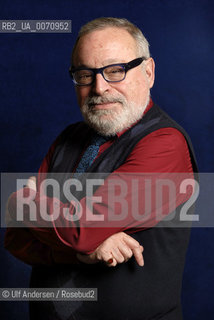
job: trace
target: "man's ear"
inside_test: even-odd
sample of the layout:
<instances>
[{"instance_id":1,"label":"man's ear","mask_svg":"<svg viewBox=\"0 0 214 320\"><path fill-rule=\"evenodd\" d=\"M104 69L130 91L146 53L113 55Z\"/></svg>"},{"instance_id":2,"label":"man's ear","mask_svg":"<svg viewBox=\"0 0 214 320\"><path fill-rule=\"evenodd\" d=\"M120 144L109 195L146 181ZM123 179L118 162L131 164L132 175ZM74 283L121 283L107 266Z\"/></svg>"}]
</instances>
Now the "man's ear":
<instances>
[{"instance_id":1,"label":"man's ear","mask_svg":"<svg viewBox=\"0 0 214 320\"><path fill-rule=\"evenodd\" d=\"M145 67L146 75L148 79L149 83L149 87L152 88L154 83L155 75L155 63L153 59L154 58L150 58L145 61Z\"/></svg>"}]
</instances>

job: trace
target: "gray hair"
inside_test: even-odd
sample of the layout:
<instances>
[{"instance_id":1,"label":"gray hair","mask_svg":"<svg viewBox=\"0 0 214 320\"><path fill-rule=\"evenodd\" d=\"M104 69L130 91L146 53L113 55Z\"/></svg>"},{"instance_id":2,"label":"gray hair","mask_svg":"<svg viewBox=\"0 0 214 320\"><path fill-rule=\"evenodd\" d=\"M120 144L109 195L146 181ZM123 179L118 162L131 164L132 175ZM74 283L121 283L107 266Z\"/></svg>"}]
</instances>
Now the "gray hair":
<instances>
[{"instance_id":1,"label":"gray hair","mask_svg":"<svg viewBox=\"0 0 214 320\"><path fill-rule=\"evenodd\" d=\"M73 59L74 52L75 50L78 42L81 37L94 31L104 29L108 27L112 27L121 28L125 30L133 37L136 42L139 56L145 57L147 60L150 56L149 48L149 44L147 40L139 28L125 18L102 17L101 17L93 20L89 22L82 26L78 34L78 36L72 51L72 61Z\"/></svg>"}]
</instances>

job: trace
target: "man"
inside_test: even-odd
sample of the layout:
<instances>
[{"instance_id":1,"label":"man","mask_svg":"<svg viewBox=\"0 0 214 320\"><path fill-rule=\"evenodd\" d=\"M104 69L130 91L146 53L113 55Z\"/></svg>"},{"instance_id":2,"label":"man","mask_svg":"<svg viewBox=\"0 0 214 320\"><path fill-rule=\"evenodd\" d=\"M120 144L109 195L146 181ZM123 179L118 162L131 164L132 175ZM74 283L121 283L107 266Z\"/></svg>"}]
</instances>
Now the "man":
<instances>
[{"instance_id":1,"label":"man","mask_svg":"<svg viewBox=\"0 0 214 320\"><path fill-rule=\"evenodd\" d=\"M125 19L101 18L90 22L82 27L72 53L70 73L74 82L79 106L84 118L85 122L72 125L65 129L51 147L41 166L37 180L33 176L28 182L28 187L23 189L25 196L36 203L37 209L43 200L47 201L49 214L53 216L55 208L60 208L60 214L50 229L31 226L28 221L21 230L8 229L5 242L6 248L17 257L28 263L34 265L31 283L31 287L98 287L98 302L53 303L31 304L31 319L166 319L182 319L180 300L181 281L185 255L188 242L189 230L184 228L174 228L169 219L169 225L157 215L155 205L153 201L148 215L140 222L133 217L131 204L134 196L133 191L126 194L128 213L121 223L108 221L109 213L117 215L122 212L119 206L112 207L108 200L109 190L107 182L119 176L129 185L130 181L126 173L143 174L143 180L148 173L151 179L152 173L165 174L185 173L192 177L197 168L190 141L183 129L164 113L150 98L150 91L154 82L154 62L150 55L147 41L139 29ZM82 211L82 215L77 224L74 220L68 222L63 219L63 210L67 209L71 216L75 216L77 209L72 201L67 201L62 197L57 199L45 194L42 198L39 192L46 171L50 174L67 173L64 177L59 177L61 186L69 176L81 174L84 182L84 173L106 173L104 184L95 190L95 195L103 198L101 203L93 203L97 219L88 223L86 217L87 203L84 191L78 198ZM190 194L181 195L178 191L180 179L176 176L176 213L169 210L169 203L164 202L162 206L163 217L171 217L172 212L177 222L182 204L189 199ZM7 206L12 217L19 197L19 191L11 197ZM130 258L134 255L140 267L144 265L142 254L144 246L145 267L141 268ZM142 196L141 203L144 207L148 194ZM82 263L76 264L76 255ZM114 267L119 263L116 268L107 268L106 264ZM97 263L101 259L107 264ZM154 192L152 183L152 197Z\"/></svg>"}]
</instances>

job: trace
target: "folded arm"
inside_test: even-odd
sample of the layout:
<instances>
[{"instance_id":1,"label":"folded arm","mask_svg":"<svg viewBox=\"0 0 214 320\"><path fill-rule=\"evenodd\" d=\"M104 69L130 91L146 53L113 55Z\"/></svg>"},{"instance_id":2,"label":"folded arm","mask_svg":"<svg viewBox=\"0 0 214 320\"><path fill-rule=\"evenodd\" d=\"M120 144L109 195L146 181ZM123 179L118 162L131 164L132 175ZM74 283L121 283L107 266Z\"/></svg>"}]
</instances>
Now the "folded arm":
<instances>
[{"instance_id":1,"label":"folded arm","mask_svg":"<svg viewBox=\"0 0 214 320\"><path fill-rule=\"evenodd\" d=\"M98 221L90 223L89 228L86 219L86 198L83 198L80 202L83 209L83 215L77 224L75 221L66 221L63 217L63 210L68 209L71 216L75 214L75 209L72 203L61 203L59 199L47 198L42 198L47 202L49 214L53 214L55 205L60 207L60 214L58 219L54 223L54 228L48 229L44 232L44 228L39 228L31 226L30 231L38 240L54 249L61 251L66 247L77 252L85 254L91 254L108 238L117 233L124 231L127 233L134 232L153 226L158 222L155 215L155 208L152 208L148 219L145 219L144 223L139 226L130 214L132 209L130 206L132 202L132 194L128 193L127 197L128 209L129 213L123 223L123 225L115 223L108 223L107 219L111 205L105 197L108 192L108 186L105 184L95 192L95 196L102 196L102 203L94 203L94 211L97 216L103 216L104 220L103 222ZM187 172L192 173L192 168L188 148L185 139L176 129L168 128L166 129L160 129L154 132L138 143L126 161L117 171L113 172L110 176L131 172L143 172L150 173L155 172L166 173ZM33 200L36 204L39 214L39 206L42 200L38 192ZM179 196L177 200L177 205L186 201L190 195L185 196ZM13 203L11 203L11 210L13 211L19 193L15 193ZM166 215L170 213L167 202L162 214ZM112 212L115 214L119 206L112 208Z\"/></svg>"}]
</instances>

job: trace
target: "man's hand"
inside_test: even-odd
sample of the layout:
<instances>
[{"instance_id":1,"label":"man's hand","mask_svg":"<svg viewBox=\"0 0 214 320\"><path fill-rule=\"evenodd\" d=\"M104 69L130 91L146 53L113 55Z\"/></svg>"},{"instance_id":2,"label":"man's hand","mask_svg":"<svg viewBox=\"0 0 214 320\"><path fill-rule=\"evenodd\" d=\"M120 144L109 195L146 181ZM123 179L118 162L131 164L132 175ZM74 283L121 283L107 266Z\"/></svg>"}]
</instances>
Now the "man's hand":
<instances>
[{"instance_id":1,"label":"man's hand","mask_svg":"<svg viewBox=\"0 0 214 320\"><path fill-rule=\"evenodd\" d=\"M93 264L102 261L106 262L108 266L115 266L119 263L127 262L134 254L134 256L139 266L143 266L144 262L142 253L144 248L135 239L123 232L120 232L113 235L108 238L92 253L88 255L77 254L77 258L82 262L88 264Z\"/></svg>"}]
</instances>

